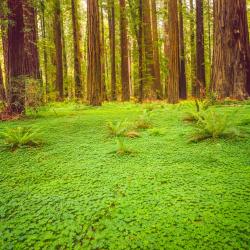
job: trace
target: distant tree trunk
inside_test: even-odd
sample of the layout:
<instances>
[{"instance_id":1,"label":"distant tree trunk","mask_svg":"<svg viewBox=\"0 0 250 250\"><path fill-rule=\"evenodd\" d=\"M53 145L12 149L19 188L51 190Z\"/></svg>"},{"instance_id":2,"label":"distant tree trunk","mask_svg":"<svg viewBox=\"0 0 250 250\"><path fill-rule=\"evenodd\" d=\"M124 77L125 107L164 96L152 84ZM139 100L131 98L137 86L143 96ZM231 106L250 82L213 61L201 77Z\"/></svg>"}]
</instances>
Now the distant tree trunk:
<instances>
[{"instance_id":1,"label":"distant tree trunk","mask_svg":"<svg viewBox=\"0 0 250 250\"><path fill-rule=\"evenodd\" d=\"M115 13L114 0L109 0L108 11L109 32L110 50L111 68L111 100L113 100L113 101L117 99L116 92L116 51L115 30Z\"/></svg>"},{"instance_id":2,"label":"distant tree trunk","mask_svg":"<svg viewBox=\"0 0 250 250\"><path fill-rule=\"evenodd\" d=\"M158 99L162 99L162 88L161 83L160 68L159 53L158 36L157 15L156 6L156 2L155 0L151 0L152 27L152 32L153 46L154 64L155 78L154 85L154 89L156 94L156 98Z\"/></svg>"},{"instance_id":3,"label":"distant tree trunk","mask_svg":"<svg viewBox=\"0 0 250 250\"><path fill-rule=\"evenodd\" d=\"M144 72L143 65L143 42L144 44L143 39L143 6L142 8L143 3L141 2L144 0L139 0L139 9L138 7L139 13L139 20L138 39L138 61L139 67L138 67L139 85L139 93L138 100L139 102L143 102L144 96L144 77L143 70Z\"/></svg>"},{"instance_id":4,"label":"distant tree trunk","mask_svg":"<svg viewBox=\"0 0 250 250\"><path fill-rule=\"evenodd\" d=\"M6 94L4 86L3 75L1 64L0 65L0 101L1 101L5 102L6 100Z\"/></svg>"},{"instance_id":5,"label":"distant tree trunk","mask_svg":"<svg viewBox=\"0 0 250 250\"><path fill-rule=\"evenodd\" d=\"M190 8L190 40L191 56L191 60L190 73L192 92L192 96L195 97L197 96L196 75L196 56L195 51L196 53L195 44L195 29L194 6L193 1L195 0L189 0Z\"/></svg>"},{"instance_id":6,"label":"distant tree trunk","mask_svg":"<svg viewBox=\"0 0 250 250\"><path fill-rule=\"evenodd\" d=\"M206 86L205 77L205 65L204 44L204 31L203 10L203 0L196 0L196 25L197 29L196 34L196 84L197 88L196 89L196 97L205 97L205 90Z\"/></svg>"},{"instance_id":7,"label":"distant tree trunk","mask_svg":"<svg viewBox=\"0 0 250 250\"><path fill-rule=\"evenodd\" d=\"M101 44L100 39L100 28L99 13L99 9L98 0L88 0L87 3L88 31L88 96L90 104L94 106L100 106L102 103L101 89L102 85L101 66L101 57L100 59L101 53L100 48Z\"/></svg>"},{"instance_id":8,"label":"distant tree trunk","mask_svg":"<svg viewBox=\"0 0 250 250\"><path fill-rule=\"evenodd\" d=\"M45 83L46 101L48 100L49 90L48 73L48 57L46 48L45 44L46 34L45 15L45 5L43 0L40 2L41 6L41 16L40 20L41 24L41 28L43 41L43 51L44 69Z\"/></svg>"},{"instance_id":9,"label":"distant tree trunk","mask_svg":"<svg viewBox=\"0 0 250 250\"><path fill-rule=\"evenodd\" d=\"M82 72L81 68L82 62L82 55L80 47L81 35L78 17L79 0L71 0L72 16L73 36L74 56L74 70L75 90L75 95L78 100L82 99L83 97L83 89Z\"/></svg>"},{"instance_id":10,"label":"distant tree trunk","mask_svg":"<svg viewBox=\"0 0 250 250\"><path fill-rule=\"evenodd\" d=\"M24 31L25 53L25 62L24 60L25 68L25 75L26 75L35 79L40 79L41 76L40 73L39 57L37 44L38 38L37 32L36 11L35 9L29 1L30 0L23 0L23 8L24 26L25 30Z\"/></svg>"},{"instance_id":11,"label":"distant tree trunk","mask_svg":"<svg viewBox=\"0 0 250 250\"><path fill-rule=\"evenodd\" d=\"M104 22L103 11L102 0L101 3L100 9L101 19L101 34L100 32L101 38L101 63L102 81L102 100L104 101L108 99L106 91L106 87L105 74L106 71L105 66L105 57L106 59L105 50L105 39Z\"/></svg>"},{"instance_id":12,"label":"distant tree trunk","mask_svg":"<svg viewBox=\"0 0 250 250\"><path fill-rule=\"evenodd\" d=\"M68 92L72 90L69 89L68 72L68 59L66 47L66 41L64 28L64 24L63 15L61 15L61 24L62 40L62 44L63 62L63 81L64 91L64 95L68 97L72 94Z\"/></svg>"},{"instance_id":13,"label":"distant tree trunk","mask_svg":"<svg viewBox=\"0 0 250 250\"><path fill-rule=\"evenodd\" d=\"M122 100L125 101L129 101L130 99L130 95L129 78L129 74L128 47L128 36L127 31L128 27L128 22L126 16L126 4L125 0L120 0L120 33L121 53L121 72L122 92Z\"/></svg>"},{"instance_id":14,"label":"distant tree trunk","mask_svg":"<svg viewBox=\"0 0 250 250\"><path fill-rule=\"evenodd\" d=\"M168 68L169 64L169 49L170 51L169 44L169 30L168 13L168 0L164 0L165 17L164 24L164 53L167 64L168 63L166 68L165 79L165 92L164 97L167 98L168 85L169 79L169 72Z\"/></svg>"},{"instance_id":15,"label":"distant tree trunk","mask_svg":"<svg viewBox=\"0 0 250 250\"><path fill-rule=\"evenodd\" d=\"M168 17L169 15L169 40L170 44L169 61L169 74L168 95L168 101L173 104L178 103L179 99L179 78L180 80L179 72L180 68L179 45L179 36L178 15L178 10L177 1L175 0L169 0Z\"/></svg>"},{"instance_id":16,"label":"distant tree trunk","mask_svg":"<svg viewBox=\"0 0 250 250\"><path fill-rule=\"evenodd\" d=\"M185 58L185 50L184 39L183 20L183 9L182 0L179 0L179 13L180 31L180 74L179 93L179 97L182 99L187 99L187 94L186 77Z\"/></svg>"},{"instance_id":17,"label":"distant tree trunk","mask_svg":"<svg viewBox=\"0 0 250 250\"><path fill-rule=\"evenodd\" d=\"M61 101L64 99L63 72L63 46L62 41L61 18L61 13L60 0L55 0L54 7L54 40L56 52L56 89L59 93L58 99Z\"/></svg>"},{"instance_id":18,"label":"distant tree trunk","mask_svg":"<svg viewBox=\"0 0 250 250\"><path fill-rule=\"evenodd\" d=\"M147 97L152 97L152 89L153 91L153 97L156 97L155 88L156 84L155 83L156 78L155 73L154 62L153 45L152 32L151 17L149 0L143 0L142 2L143 22L143 34L144 42L143 42L145 58L145 73L144 77L145 83L144 89L145 88L147 87Z\"/></svg>"},{"instance_id":19,"label":"distant tree trunk","mask_svg":"<svg viewBox=\"0 0 250 250\"><path fill-rule=\"evenodd\" d=\"M214 2L214 37L213 78L212 76L213 84L213 90L217 93L219 98L224 98L229 97L237 99L243 99L247 97L247 81L249 50L249 37L247 25L246 4L246 0L235 0L229 3L225 0L218 0Z\"/></svg>"}]
</instances>

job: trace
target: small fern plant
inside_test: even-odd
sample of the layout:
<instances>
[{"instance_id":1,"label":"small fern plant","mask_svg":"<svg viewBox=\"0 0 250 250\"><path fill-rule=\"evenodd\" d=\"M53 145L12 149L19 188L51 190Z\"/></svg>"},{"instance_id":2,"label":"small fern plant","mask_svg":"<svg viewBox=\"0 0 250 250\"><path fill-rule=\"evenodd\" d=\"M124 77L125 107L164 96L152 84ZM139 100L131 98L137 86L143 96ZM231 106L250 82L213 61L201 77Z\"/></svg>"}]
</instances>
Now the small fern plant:
<instances>
[{"instance_id":1,"label":"small fern plant","mask_svg":"<svg viewBox=\"0 0 250 250\"><path fill-rule=\"evenodd\" d=\"M230 138L241 137L242 135L238 129L234 126L233 122L234 118L227 115L221 113L215 110L208 110L204 112L201 113L203 114L198 117L197 125L196 123L196 129L193 135L191 136L190 141L195 142L197 142L211 138L213 139L224 138Z\"/></svg>"},{"instance_id":2,"label":"small fern plant","mask_svg":"<svg viewBox=\"0 0 250 250\"><path fill-rule=\"evenodd\" d=\"M150 112L147 110L143 110L143 112L138 118L136 122L136 128L141 129L148 129L153 127L153 123L151 117L151 112Z\"/></svg>"},{"instance_id":3,"label":"small fern plant","mask_svg":"<svg viewBox=\"0 0 250 250\"><path fill-rule=\"evenodd\" d=\"M131 154L132 152L133 151L129 149L125 143L125 138L123 137L117 137L117 154L122 155Z\"/></svg>"},{"instance_id":4,"label":"small fern plant","mask_svg":"<svg viewBox=\"0 0 250 250\"><path fill-rule=\"evenodd\" d=\"M109 135L109 136L113 137L117 137L126 136L127 132L130 130L131 126L132 125L128 123L127 120L122 120L124 121L110 122L112 121L107 122L107 127Z\"/></svg>"},{"instance_id":5,"label":"small fern plant","mask_svg":"<svg viewBox=\"0 0 250 250\"><path fill-rule=\"evenodd\" d=\"M4 145L8 148L13 151L17 149L17 148L28 147L36 147L42 144L39 131L32 128L22 127L18 127L16 128L9 128L2 132L0 132L0 137L2 140Z\"/></svg>"}]
</instances>

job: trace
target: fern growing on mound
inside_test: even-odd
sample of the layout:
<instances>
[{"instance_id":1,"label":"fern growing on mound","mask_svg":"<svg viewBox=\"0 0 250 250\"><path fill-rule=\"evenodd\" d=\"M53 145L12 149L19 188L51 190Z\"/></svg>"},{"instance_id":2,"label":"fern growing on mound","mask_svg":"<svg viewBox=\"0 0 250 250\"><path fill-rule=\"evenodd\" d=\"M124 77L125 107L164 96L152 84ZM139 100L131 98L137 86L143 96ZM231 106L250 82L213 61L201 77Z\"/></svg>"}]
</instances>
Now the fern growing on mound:
<instances>
[{"instance_id":1,"label":"fern growing on mound","mask_svg":"<svg viewBox=\"0 0 250 250\"><path fill-rule=\"evenodd\" d=\"M2 132L0 132L0 137L3 141L4 145L12 151L18 149L16 148L29 147L36 147L40 145L42 143L40 139L39 131L31 128L19 127L15 128L9 128Z\"/></svg>"},{"instance_id":2,"label":"fern growing on mound","mask_svg":"<svg viewBox=\"0 0 250 250\"><path fill-rule=\"evenodd\" d=\"M107 124L107 126L108 132L111 137L116 137L125 136L127 132L128 132L131 127L131 125L125 120L123 121L113 122L109 121Z\"/></svg>"},{"instance_id":3,"label":"fern growing on mound","mask_svg":"<svg viewBox=\"0 0 250 250\"><path fill-rule=\"evenodd\" d=\"M143 112L138 118L135 125L137 127L135 128L142 129L148 129L153 127L152 119L151 118L151 114L148 110L144 110Z\"/></svg>"},{"instance_id":4,"label":"fern growing on mound","mask_svg":"<svg viewBox=\"0 0 250 250\"><path fill-rule=\"evenodd\" d=\"M233 138L240 137L244 136L242 134L233 123L234 118L224 114L223 114L215 110L208 110L203 112L198 115L198 120L196 124L196 129L193 135L191 136L190 141L195 142L197 142L211 138L213 139L224 138Z\"/></svg>"}]
</instances>

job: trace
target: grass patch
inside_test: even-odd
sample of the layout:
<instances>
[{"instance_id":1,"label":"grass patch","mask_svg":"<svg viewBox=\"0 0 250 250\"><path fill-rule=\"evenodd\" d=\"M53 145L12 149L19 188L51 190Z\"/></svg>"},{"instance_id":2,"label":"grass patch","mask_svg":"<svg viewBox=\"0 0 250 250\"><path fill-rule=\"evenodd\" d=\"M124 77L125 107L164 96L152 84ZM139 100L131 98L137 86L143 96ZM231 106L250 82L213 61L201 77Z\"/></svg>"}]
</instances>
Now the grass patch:
<instances>
[{"instance_id":1,"label":"grass patch","mask_svg":"<svg viewBox=\"0 0 250 250\"><path fill-rule=\"evenodd\" d=\"M135 140L124 138L126 146L132 149L136 154L120 156L116 154L117 146L114 138L107 139L106 121L115 122L128 119L134 121L140 116L144 107L138 104L107 103L98 108L87 108L83 105L76 110L74 104L53 104L53 109L47 108L41 109L39 118L4 122L0 123L0 130L4 131L8 128L25 127L40 127L46 138L46 144L34 150L20 149L14 152L0 151L0 249L159 249L204 249L249 249L249 233L250 217L249 213L250 159L249 153L250 143L249 137L239 140L218 140L215 144L205 140L202 144L188 143L185 136L193 131L194 127L181 121L182 116L189 108L190 103L184 103L179 107L165 104L161 112L152 111L154 126L165 130L164 136L150 136L150 130L141 132L141 137ZM250 118L250 105L242 105L241 109L235 106L225 107L215 107L218 112L229 116L237 111L237 124L242 122L241 129L247 129L250 125L244 125L244 121Z\"/></svg>"}]
</instances>

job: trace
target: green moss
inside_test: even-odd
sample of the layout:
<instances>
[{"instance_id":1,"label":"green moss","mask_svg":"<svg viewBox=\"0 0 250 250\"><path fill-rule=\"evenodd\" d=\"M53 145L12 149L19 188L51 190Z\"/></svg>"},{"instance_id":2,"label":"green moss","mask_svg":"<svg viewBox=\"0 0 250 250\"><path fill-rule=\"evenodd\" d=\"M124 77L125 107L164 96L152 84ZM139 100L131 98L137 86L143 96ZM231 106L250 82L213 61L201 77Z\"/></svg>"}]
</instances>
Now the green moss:
<instances>
[{"instance_id":1,"label":"green moss","mask_svg":"<svg viewBox=\"0 0 250 250\"><path fill-rule=\"evenodd\" d=\"M147 131L143 131L140 137L135 139L126 139L126 145L137 154L119 156L113 153L117 147L115 138L107 138L106 121L128 120L135 121L145 108L136 104L117 104L111 103L97 108L72 104L55 104L49 108L44 106L35 117L31 114L26 120L0 123L0 130L10 127L25 126L35 126L40 128L46 143L40 148L19 149L13 153L6 151L0 151L0 249L154 249L248 249L250 242L250 198L249 194L250 178L250 139L205 141L198 144L191 144L187 142L188 135L193 131L192 125L183 123L182 118L189 108L185 102L179 105L163 105L151 111L151 117L155 128L162 128L166 132L161 136L151 136ZM250 104L239 106L223 106L217 107L221 112L230 113L237 111L237 121L245 130L249 130L249 124L244 122L250 118Z\"/></svg>"}]
</instances>

